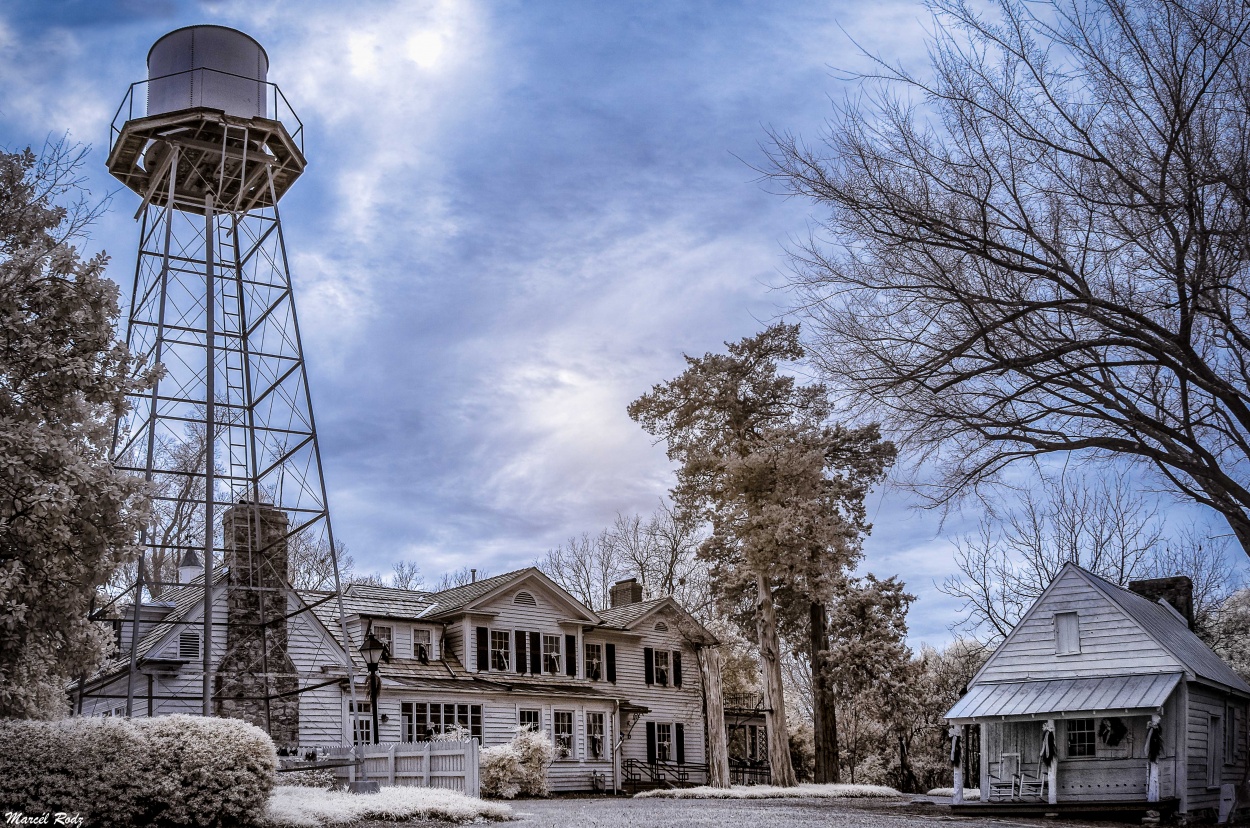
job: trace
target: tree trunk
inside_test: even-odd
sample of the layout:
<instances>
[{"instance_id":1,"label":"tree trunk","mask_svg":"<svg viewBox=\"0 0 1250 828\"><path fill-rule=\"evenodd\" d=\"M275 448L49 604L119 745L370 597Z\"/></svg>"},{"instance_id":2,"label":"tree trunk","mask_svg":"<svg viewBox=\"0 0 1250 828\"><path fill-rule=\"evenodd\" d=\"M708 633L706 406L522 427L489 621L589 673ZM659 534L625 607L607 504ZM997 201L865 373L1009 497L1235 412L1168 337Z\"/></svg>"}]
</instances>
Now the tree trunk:
<instances>
[{"instance_id":1,"label":"tree trunk","mask_svg":"<svg viewBox=\"0 0 1250 828\"><path fill-rule=\"evenodd\" d=\"M829 687L826 661L828 645L826 609L822 602L811 602L810 607L810 655L812 674L812 687L815 765L814 770L814 781L820 784L838 782L838 773L835 699Z\"/></svg>"},{"instance_id":2,"label":"tree trunk","mask_svg":"<svg viewBox=\"0 0 1250 828\"><path fill-rule=\"evenodd\" d=\"M794 787L797 782L790 758L780 655L780 647L777 629L776 611L769 584L764 575L756 574L757 600L756 624L762 671L763 700L765 709L769 761L773 785L781 787Z\"/></svg>"},{"instance_id":3,"label":"tree trunk","mask_svg":"<svg viewBox=\"0 0 1250 828\"><path fill-rule=\"evenodd\" d=\"M706 720L709 760L709 772L708 783L712 788L730 788L730 778L719 649L703 646L698 649L698 658L705 694Z\"/></svg>"}]
</instances>

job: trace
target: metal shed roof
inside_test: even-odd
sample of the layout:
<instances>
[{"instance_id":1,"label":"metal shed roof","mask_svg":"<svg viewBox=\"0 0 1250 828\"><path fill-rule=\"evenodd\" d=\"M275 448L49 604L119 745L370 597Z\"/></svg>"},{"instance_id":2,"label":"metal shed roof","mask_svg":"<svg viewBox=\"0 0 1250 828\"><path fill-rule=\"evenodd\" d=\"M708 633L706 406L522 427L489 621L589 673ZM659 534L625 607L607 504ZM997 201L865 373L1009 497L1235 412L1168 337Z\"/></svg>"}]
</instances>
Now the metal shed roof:
<instances>
[{"instance_id":1,"label":"metal shed roof","mask_svg":"<svg viewBox=\"0 0 1250 828\"><path fill-rule=\"evenodd\" d=\"M971 688L944 717L953 722L968 722L979 719L997 719L1015 717L1038 717L1044 714L1090 714L1120 711L1151 711L1163 705L1180 681L1183 674L1130 675L979 684Z\"/></svg>"}]
</instances>

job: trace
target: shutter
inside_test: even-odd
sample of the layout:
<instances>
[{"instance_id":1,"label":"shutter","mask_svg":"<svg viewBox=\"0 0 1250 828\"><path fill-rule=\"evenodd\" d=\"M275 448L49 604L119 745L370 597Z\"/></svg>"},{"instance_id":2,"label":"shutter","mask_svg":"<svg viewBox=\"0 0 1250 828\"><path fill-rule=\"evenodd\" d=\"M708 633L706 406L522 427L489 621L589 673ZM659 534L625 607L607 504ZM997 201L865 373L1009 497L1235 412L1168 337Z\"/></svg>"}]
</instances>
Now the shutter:
<instances>
[{"instance_id":1,"label":"shutter","mask_svg":"<svg viewBox=\"0 0 1250 828\"><path fill-rule=\"evenodd\" d=\"M517 630L514 635L515 639L516 657L516 670L518 674L522 674L526 672L527 652L527 634L525 631Z\"/></svg>"},{"instance_id":2,"label":"shutter","mask_svg":"<svg viewBox=\"0 0 1250 828\"><path fill-rule=\"evenodd\" d=\"M529 652L530 664L530 672L535 675L539 675L542 673L541 648L541 638L539 632L530 632L530 648Z\"/></svg>"},{"instance_id":3,"label":"shutter","mask_svg":"<svg viewBox=\"0 0 1250 828\"><path fill-rule=\"evenodd\" d=\"M654 648L644 647L644 680L647 685L652 685L655 679L654 672Z\"/></svg>"},{"instance_id":4,"label":"shutter","mask_svg":"<svg viewBox=\"0 0 1250 828\"><path fill-rule=\"evenodd\" d=\"M476 627L476 656L477 660L476 667L477 671L483 671L488 669L489 657L489 635L487 627Z\"/></svg>"},{"instance_id":5,"label":"shutter","mask_svg":"<svg viewBox=\"0 0 1250 828\"><path fill-rule=\"evenodd\" d=\"M685 760L684 727L684 723L674 723L674 735L676 762L680 765L684 764Z\"/></svg>"},{"instance_id":6,"label":"shutter","mask_svg":"<svg viewBox=\"0 0 1250 828\"><path fill-rule=\"evenodd\" d=\"M615 644L611 643L605 643L605 657L606 663L605 667L607 680L612 683L616 683L616 659Z\"/></svg>"},{"instance_id":7,"label":"shutter","mask_svg":"<svg viewBox=\"0 0 1250 828\"><path fill-rule=\"evenodd\" d=\"M680 651L673 651L671 657L672 683L674 687L679 688L682 686L682 664Z\"/></svg>"},{"instance_id":8,"label":"shutter","mask_svg":"<svg viewBox=\"0 0 1250 828\"><path fill-rule=\"evenodd\" d=\"M655 722L646 722L646 739L647 759L648 763L653 764L656 762L656 726Z\"/></svg>"},{"instance_id":9,"label":"shutter","mask_svg":"<svg viewBox=\"0 0 1250 828\"><path fill-rule=\"evenodd\" d=\"M577 673L577 635L565 634L566 674L571 677L576 677Z\"/></svg>"}]
</instances>

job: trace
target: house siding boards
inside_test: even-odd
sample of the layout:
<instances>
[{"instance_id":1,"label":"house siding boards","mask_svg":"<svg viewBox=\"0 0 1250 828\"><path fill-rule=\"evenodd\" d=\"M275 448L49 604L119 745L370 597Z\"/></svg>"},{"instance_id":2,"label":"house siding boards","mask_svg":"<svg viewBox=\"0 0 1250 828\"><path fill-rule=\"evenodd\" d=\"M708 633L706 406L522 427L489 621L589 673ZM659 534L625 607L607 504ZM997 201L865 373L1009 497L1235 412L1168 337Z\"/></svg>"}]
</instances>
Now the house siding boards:
<instances>
[{"instance_id":1,"label":"house siding boards","mask_svg":"<svg viewBox=\"0 0 1250 828\"><path fill-rule=\"evenodd\" d=\"M1132 619L1075 569L1066 568L989 660L975 679L976 683L1047 678L1066 678L1115 674L1172 673L1185 671L1186 667L1168 653ZM1057 656L1054 614L1077 611L1079 618L1081 653Z\"/></svg>"},{"instance_id":2,"label":"house siding boards","mask_svg":"<svg viewBox=\"0 0 1250 828\"><path fill-rule=\"evenodd\" d=\"M1193 682L1189 687L1188 715L1185 719L1188 754L1186 763L1187 781L1186 790L1190 810L1218 809L1221 784L1240 784L1245 774L1246 766L1245 701L1230 698L1218 691ZM1216 766L1213 780L1209 773L1208 759L1212 740L1217 741ZM1240 726L1233 731L1234 740L1232 744L1228 743L1229 718L1240 719ZM1212 717L1219 719L1215 733L1211 731Z\"/></svg>"}]
</instances>

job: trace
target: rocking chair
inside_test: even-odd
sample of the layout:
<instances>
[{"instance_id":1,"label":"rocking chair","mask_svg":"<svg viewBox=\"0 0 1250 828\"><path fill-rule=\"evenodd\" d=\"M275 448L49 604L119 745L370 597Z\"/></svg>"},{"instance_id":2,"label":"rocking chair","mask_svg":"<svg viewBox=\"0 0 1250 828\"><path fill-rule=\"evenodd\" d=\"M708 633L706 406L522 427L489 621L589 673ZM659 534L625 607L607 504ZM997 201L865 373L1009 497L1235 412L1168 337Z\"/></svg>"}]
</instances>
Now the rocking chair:
<instances>
[{"instance_id":1,"label":"rocking chair","mask_svg":"<svg viewBox=\"0 0 1250 828\"><path fill-rule=\"evenodd\" d=\"M1016 799L1017 784L1019 777L1019 753L1003 753L998 762L989 762L989 768L990 780L989 801L1009 801Z\"/></svg>"},{"instance_id":2,"label":"rocking chair","mask_svg":"<svg viewBox=\"0 0 1250 828\"><path fill-rule=\"evenodd\" d=\"M1031 774L1023 771L1019 774L1017 788L1019 797L1022 799L1035 797L1040 800L1045 798L1048 786L1048 782L1045 763L1039 758L1036 772Z\"/></svg>"}]
</instances>

